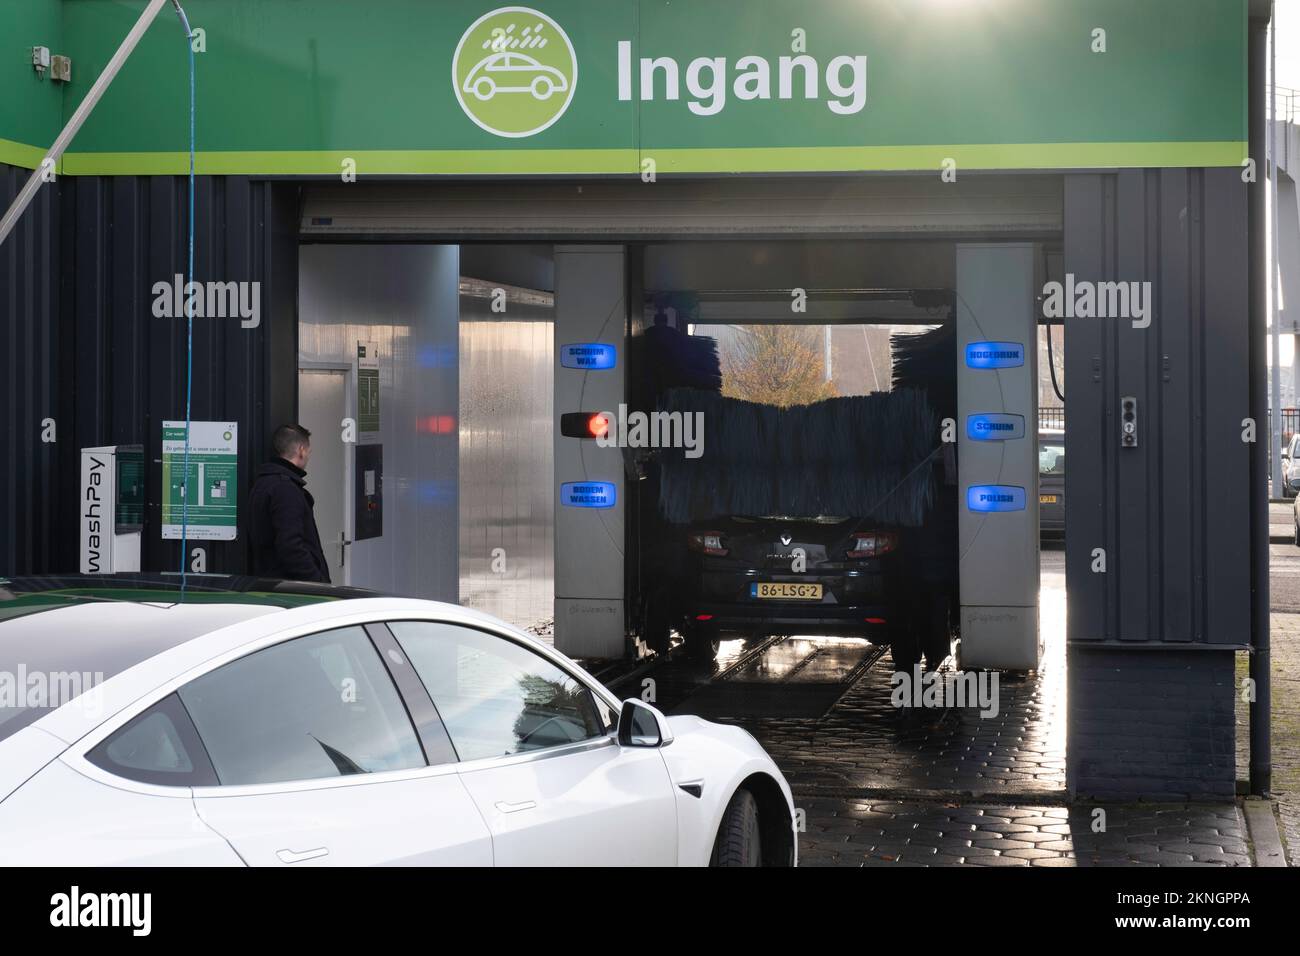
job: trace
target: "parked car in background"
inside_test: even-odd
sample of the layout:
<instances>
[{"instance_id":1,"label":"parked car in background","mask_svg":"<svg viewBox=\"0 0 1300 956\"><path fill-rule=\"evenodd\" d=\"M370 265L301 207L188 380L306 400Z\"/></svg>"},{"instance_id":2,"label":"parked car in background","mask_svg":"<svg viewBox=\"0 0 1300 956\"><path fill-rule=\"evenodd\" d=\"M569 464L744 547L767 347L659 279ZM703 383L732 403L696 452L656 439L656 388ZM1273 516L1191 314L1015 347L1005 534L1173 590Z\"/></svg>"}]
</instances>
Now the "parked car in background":
<instances>
[{"instance_id":1,"label":"parked car in background","mask_svg":"<svg viewBox=\"0 0 1300 956\"><path fill-rule=\"evenodd\" d=\"M1040 538L1056 540L1063 539L1065 535L1065 439L1063 429L1041 429L1038 434L1039 450L1039 482Z\"/></svg>"},{"instance_id":2,"label":"parked car in background","mask_svg":"<svg viewBox=\"0 0 1300 956\"><path fill-rule=\"evenodd\" d=\"M1281 452L1281 465L1282 479L1281 497L1287 499L1297 497L1297 486L1300 486L1300 433L1294 434Z\"/></svg>"},{"instance_id":3,"label":"parked car in background","mask_svg":"<svg viewBox=\"0 0 1300 956\"><path fill-rule=\"evenodd\" d=\"M574 662L523 632L482 613L432 601L384 598L330 600L319 587L306 598L265 580L248 592L193 585L182 602L171 584L134 578L114 591L112 576L77 580L0 580L0 672L76 677L0 704L0 865L648 865L794 865L797 852L791 791L775 763L747 731L687 716L669 718L639 700L620 701Z\"/></svg>"}]
</instances>

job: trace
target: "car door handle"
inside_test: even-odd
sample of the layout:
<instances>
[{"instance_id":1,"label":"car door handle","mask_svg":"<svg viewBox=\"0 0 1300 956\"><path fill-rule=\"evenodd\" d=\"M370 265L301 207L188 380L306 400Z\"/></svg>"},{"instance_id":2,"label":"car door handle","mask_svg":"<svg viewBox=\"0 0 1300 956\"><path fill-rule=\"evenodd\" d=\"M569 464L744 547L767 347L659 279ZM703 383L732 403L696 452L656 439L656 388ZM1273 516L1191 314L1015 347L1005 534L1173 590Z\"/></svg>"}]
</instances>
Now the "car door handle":
<instances>
[{"instance_id":1,"label":"car door handle","mask_svg":"<svg viewBox=\"0 0 1300 956\"><path fill-rule=\"evenodd\" d=\"M537 805L535 801L530 800L527 800L516 803L512 803L504 801L499 801L494 804L495 808L503 814L507 814L534 809Z\"/></svg>"},{"instance_id":2,"label":"car door handle","mask_svg":"<svg viewBox=\"0 0 1300 956\"><path fill-rule=\"evenodd\" d=\"M320 858L329 855L329 850L325 846L303 851L295 851L288 849L279 849L276 854L281 863L292 864Z\"/></svg>"}]
</instances>

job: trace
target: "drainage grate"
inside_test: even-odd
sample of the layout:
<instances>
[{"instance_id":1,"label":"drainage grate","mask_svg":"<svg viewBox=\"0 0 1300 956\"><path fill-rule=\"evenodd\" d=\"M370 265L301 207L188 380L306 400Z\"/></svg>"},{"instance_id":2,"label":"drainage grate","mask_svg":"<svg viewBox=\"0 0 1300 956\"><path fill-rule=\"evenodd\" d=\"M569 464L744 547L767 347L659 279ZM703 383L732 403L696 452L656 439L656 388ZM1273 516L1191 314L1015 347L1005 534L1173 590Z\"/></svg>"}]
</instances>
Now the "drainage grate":
<instances>
[{"instance_id":1,"label":"drainage grate","mask_svg":"<svg viewBox=\"0 0 1300 956\"><path fill-rule=\"evenodd\" d=\"M711 719L759 717L776 717L817 719L827 713L860 676L885 653L885 649L860 640L830 638L784 637L765 645L754 654L749 655L673 708L672 713L691 714Z\"/></svg>"}]
</instances>

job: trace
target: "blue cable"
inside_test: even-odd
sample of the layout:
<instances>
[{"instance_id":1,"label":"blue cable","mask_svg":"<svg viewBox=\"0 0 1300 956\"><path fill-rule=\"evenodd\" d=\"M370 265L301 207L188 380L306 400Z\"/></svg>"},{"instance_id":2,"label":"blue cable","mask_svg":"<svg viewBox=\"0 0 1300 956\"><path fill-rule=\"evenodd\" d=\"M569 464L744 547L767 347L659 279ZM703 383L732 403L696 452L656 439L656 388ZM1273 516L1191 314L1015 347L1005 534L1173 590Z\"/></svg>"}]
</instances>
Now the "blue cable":
<instances>
[{"instance_id":1,"label":"blue cable","mask_svg":"<svg viewBox=\"0 0 1300 956\"><path fill-rule=\"evenodd\" d=\"M185 598L187 582L188 522L188 501L190 493L189 457L190 447L193 341L193 299L186 293L187 342L186 387L185 408L186 418L183 461L182 508L182 543L180 559L181 601ZM189 58L189 124L188 239L187 291L193 282L195 229L194 221L195 195L196 112L195 103L195 56L192 39L193 33L185 13L176 0L172 0L184 28Z\"/></svg>"}]
</instances>

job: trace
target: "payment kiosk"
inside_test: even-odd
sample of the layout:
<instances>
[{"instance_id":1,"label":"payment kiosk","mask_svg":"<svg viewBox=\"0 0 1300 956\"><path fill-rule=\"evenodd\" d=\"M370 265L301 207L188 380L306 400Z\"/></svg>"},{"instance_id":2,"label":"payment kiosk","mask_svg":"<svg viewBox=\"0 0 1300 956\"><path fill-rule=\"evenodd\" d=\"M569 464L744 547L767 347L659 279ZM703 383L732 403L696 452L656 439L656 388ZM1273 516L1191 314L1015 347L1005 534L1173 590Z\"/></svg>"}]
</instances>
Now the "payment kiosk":
<instances>
[{"instance_id":1,"label":"payment kiosk","mask_svg":"<svg viewBox=\"0 0 1300 956\"><path fill-rule=\"evenodd\" d=\"M82 573L93 574L140 570L144 496L144 458L142 445L122 445L81 449L79 568Z\"/></svg>"}]
</instances>

